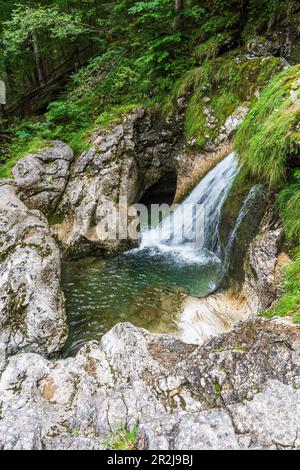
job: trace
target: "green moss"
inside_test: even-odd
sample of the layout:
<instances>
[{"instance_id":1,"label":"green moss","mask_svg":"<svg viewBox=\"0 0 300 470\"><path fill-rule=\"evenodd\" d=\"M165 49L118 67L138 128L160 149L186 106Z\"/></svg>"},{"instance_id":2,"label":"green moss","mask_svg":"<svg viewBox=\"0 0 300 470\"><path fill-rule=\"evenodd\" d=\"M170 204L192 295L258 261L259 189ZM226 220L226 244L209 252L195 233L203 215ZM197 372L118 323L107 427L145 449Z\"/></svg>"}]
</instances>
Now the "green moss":
<instances>
[{"instance_id":1,"label":"green moss","mask_svg":"<svg viewBox=\"0 0 300 470\"><path fill-rule=\"evenodd\" d=\"M252 108L236 135L234 142L234 149L239 155L246 169L257 178L268 182L270 186L277 186L284 183L288 166L288 158L298 151L300 109L299 102L300 85L299 81L300 75L300 67L299 65L283 71L273 79L269 86L264 90L260 98Z\"/></svg>"},{"instance_id":2,"label":"green moss","mask_svg":"<svg viewBox=\"0 0 300 470\"><path fill-rule=\"evenodd\" d=\"M0 167L0 178L9 178L12 176L11 171L20 158L28 154L35 154L40 152L51 144L49 142L44 140L39 137L36 137L29 140L24 142L25 141L16 140L11 147L10 151L12 156L7 159Z\"/></svg>"},{"instance_id":3,"label":"green moss","mask_svg":"<svg viewBox=\"0 0 300 470\"><path fill-rule=\"evenodd\" d=\"M270 186L280 190L278 200L287 240L294 248L291 253L293 260L285 269L283 285L283 294L275 306L270 310L260 314L269 318L276 316L292 316L294 321L300 322L300 170L290 171L299 158L299 150L300 94L300 64L280 72L262 93L258 101L253 106L245 120L238 131L234 141L234 148L242 160L244 173L249 174L256 180L267 182Z\"/></svg>"},{"instance_id":4,"label":"green moss","mask_svg":"<svg viewBox=\"0 0 300 470\"><path fill-rule=\"evenodd\" d=\"M239 50L205 62L200 66L190 71L175 85L172 93L164 105L164 112L169 115L176 112L176 102L179 97L184 96L189 97L185 118L185 130L186 140L195 147L204 148L208 142L214 141L219 134L226 120L236 108L247 102L256 100L255 92L265 85L278 70L281 60L273 57L242 61L238 59L240 53L243 57L243 51ZM212 124L207 117L207 110L215 118Z\"/></svg>"},{"instance_id":5,"label":"green moss","mask_svg":"<svg viewBox=\"0 0 300 470\"><path fill-rule=\"evenodd\" d=\"M279 203L281 215L284 223L286 235L290 241L295 243L299 243L300 239L300 170L295 170L293 174L293 178L290 184L285 187L279 194Z\"/></svg>"}]
</instances>

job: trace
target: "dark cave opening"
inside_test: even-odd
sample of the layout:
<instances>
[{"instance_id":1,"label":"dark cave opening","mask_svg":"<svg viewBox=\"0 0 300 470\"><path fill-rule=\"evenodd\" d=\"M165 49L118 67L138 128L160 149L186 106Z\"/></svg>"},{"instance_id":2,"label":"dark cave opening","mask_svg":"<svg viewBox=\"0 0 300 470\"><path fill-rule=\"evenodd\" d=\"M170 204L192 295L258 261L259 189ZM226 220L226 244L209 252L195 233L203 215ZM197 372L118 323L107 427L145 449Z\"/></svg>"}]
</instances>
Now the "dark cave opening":
<instances>
[{"instance_id":1,"label":"dark cave opening","mask_svg":"<svg viewBox=\"0 0 300 470\"><path fill-rule=\"evenodd\" d=\"M140 204L144 204L146 207L150 207L153 204L165 204L172 205L174 200L177 188L177 175L175 170L167 173L162 176L159 181L154 184L144 193L139 202Z\"/></svg>"}]
</instances>

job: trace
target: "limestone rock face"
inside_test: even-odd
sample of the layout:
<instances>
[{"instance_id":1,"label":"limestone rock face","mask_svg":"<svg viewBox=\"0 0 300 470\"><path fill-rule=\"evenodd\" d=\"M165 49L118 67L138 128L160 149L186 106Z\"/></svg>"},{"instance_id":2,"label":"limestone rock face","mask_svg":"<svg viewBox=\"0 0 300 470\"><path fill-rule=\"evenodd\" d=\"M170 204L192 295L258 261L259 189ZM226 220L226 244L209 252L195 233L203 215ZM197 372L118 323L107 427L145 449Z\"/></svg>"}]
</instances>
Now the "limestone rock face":
<instances>
[{"instance_id":1,"label":"limestone rock face","mask_svg":"<svg viewBox=\"0 0 300 470\"><path fill-rule=\"evenodd\" d=\"M128 206L138 202L143 194L153 185L162 179L168 180L168 176L175 173L172 155L178 142L179 137L171 126L162 127L156 120L157 116L151 113L146 115L144 109L138 109L126 117L123 123L116 126L111 132L100 130L94 134L91 148L79 157L72 168L70 179L61 202L58 208L58 212L63 215L64 221L53 229L65 252L72 254L112 252L126 248L128 244L126 237L118 236L116 241L114 236L103 237L106 224L110 224L115 214L119 217L118 206L120 198L127 198ZM124 204L125 215L127 215L127 210Z\"/></svg>"},{"instance_id":2,"label":"limestone rock face","mask_svg":"<svg viewBox=\"0 0 300 470\"><path fill-rule=\"evenodd\" d=\"M220 228L221 242L224 254L224 258L228 269L224 284L227 280L231 284L237 284L237 290L240 290L245 278L245 274L244 261L248 253L250 244L258 232L263 217L267 207L268 199L268 194L264 187L260 185L254 185L246 195L240 195L234 187L230 193L228 198L223 207Z\"/></svg>"},{"instance_id":3,"label":"limestone rock face","mask_svg":"<svg viewBox=\"0 0 300 470\"><path fill-rule=\"evenodd\" d=\"M267 448L299 448L300 407L299 374L300 328L272 321L257 319L238 324L233 331L213 339L201 347L186 344L169 335L154 335L128 324L119 324L104 336L100 344L91 342L81 349L75 358L55 361L49 361L37 354L27 353L15 355L0 367L0 449L97 449L110 447L106 438L122 424L130 428L138 421L138 447L142 449L210 449Z\"/></svg>"},{"instance_id":4,"label":"limestone rock face","mask_svg":"<svg viewBox=\"0 0 300 470\"><path fill-rule=\"evenodd\" d=\"M271 207L266 212L261 222L258 233L250 245L247 254L244 267L245 271L245 280L243 289L251 306L253 311L257 312L268 308L279 298L281 286L280 278L282 274L280 267L280 260L279 258L283 235L283 229Z\"/></svg>"},{"instance_id":5,"label":"limestone rock face","mask_svg":"<svg viewBox=\"0 0 300 470\"><path fill-rule=\"evenodd\" d=\"M255 38L249 42L247 46L248 52L252 54L256 57L266 57L274 55L278 55L282 46L278 40L273 40L273 41L263 38Z\"/></svg>"},{"instance_id":6,"label":"limestone rock face","mask_svg":"<svg viewBox=\"0 0 300 470\"><path fill-rule=\"evenodd\" d=\"M242 123L246 116L249 110L249 108L248 103L242 106L238 107L226 120L223 127L221 128L221 132L218 139L217 140L221 141L225 139L225 138L230 139L233 135L234 133Z\"/></svg>"},{"instance_id":7,"label":"limestone rock face","mask_svg":"<svg viewBox=\"0 0 300 470\"><path fill-rule=\"evenodd\" d=\"M47 220L39 211L29 209L16 195L17 191L16 187L5 184L0 187L0 361L7 355L15 353L20 350L27 350L45 353L51 353L58 350L64 340L66 332L64 306L64 298L60 285L60 255L59 250L51 236Z\"/></svg>"},{"instance_id":8,"label":"limestone rock face","mask_svg":"<svg viewBox=\"0 0 300 470\"><path fill-rule=\"evenodd\" d=\"M19 195L29 208L41 210L46 216L52 214L55 210L65 189L73 156L73 151L68 145L58 141L53 141L47 147L35 155L31 154L20 159L12 170L14 181L19 190Z\"/></svg>"}]
</instances>

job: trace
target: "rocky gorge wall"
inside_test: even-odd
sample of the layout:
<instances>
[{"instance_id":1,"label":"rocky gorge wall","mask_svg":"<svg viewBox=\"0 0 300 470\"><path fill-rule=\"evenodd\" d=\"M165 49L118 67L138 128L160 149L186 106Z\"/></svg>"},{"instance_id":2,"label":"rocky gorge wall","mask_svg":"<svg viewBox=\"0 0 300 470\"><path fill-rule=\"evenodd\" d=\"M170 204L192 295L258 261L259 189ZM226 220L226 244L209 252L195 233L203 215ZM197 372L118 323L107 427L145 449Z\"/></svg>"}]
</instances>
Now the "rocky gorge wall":
<instances>
[{"instance_id":1,"label":"rocky gorge wall","mask_svg":"<svg viewBox=\"0 0 300 470\"><path fill-rule=\"evenodd\" d=\"M299 417L295 412L299 407L299 353L300 343L299 326L280 321L251 318L237 325L234 330L206 341L203 346L188 344L168 335L155 335L127 324L119 324L104 336L100 344L88 343L74 358L62 359L51 358L63 345L67 332L63 295L60 283L60 255L70 258L94 254L110 256L131 246L127 241L105 242L99 239L96 226L107 214L107 207L117 205L120 196L127 196L129 204L138 202L154 184L176 178L176 199L180 200L195 181L199 179L229 151L232 134L247 111L244 107L233 112L222 126L222 137L211 150L190 152L184 139L184 118L188 99L180 96L175 103L177 113L164 122L158 110L136 109L110 132L99 128L92 137L90 148L76 159L67 144L55 140L40 152L20 159L13 170L13 179L0 181L0 449L106 448L111 446L108 436L117 428L120 420L127 429L138 421L137 445L140 449L255 448L299 448ZM231 218L222 221L224 244L232 243L231 252L239 254L228 259L229 271L236 282L228 286L244 296L253 314L270 306L277 298L280 288L280 267L284 262L282 251L282 230L268 192L260 188L258 200L248 187ZM243 201L251 200L242 213ZM215 125L208 113L207 124ZM232 226L236 228L231 240Z\"/></svg>"}]
</instances>

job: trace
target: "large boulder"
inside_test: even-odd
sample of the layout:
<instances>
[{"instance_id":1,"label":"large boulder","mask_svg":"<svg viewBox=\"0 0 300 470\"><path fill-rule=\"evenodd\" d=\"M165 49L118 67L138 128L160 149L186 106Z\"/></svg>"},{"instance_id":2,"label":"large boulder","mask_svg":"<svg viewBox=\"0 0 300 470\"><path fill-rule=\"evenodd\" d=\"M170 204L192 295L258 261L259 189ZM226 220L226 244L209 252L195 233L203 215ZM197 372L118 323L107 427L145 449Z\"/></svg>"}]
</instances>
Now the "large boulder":
<instances>
[{"instance_id":1,"label":"large boulder","mask_svg":"<svg viewBox=\"0 0 300 470\"><path fill-rule=\"evenodd\" d=\"M171 336L153 334L128 324L119 324L104 336L100 344L90 343L81 349L75 358L50 361L36 354L24 353L12 357L2 367L0 379L0 449L97 449L113 447L114 435L123 425L129 429L138 423L137 444L140 449L228 449L251 448L299 448L299 407L300 401L299 378L300 327L276 322L257 319L239 325L232 331L211 340L201 347L186 344Z\"/></svg>"},{"instance_id":2,"label":"large boulder","mask_svg":"<svg viewBox=\"0 0 300 470\"><path fill-rule=\"evenodd\" d=\"M120 235L106 237L102 227L111 222L115 209L118 213L120 198L126 198L128 206L138 202L147 190L162 179L168 184L168 177L173 178L175 170L172 155L177 147L180 132L175 131L170 125L163 125L157 121L159 115L155 111L147 113L142 109L137 109L125 117L123 122L114 127L111 132L100 129L93 135L90 149L81 155L75 162L72 168L68 184L57 210L62 219L61 223L55 225L53 229L64 251L72 255L77 255L93 253L114 252L126 248L132 244L132 240ZM122 205L127 216L127 210L123 199Z\"/></svg>"},{"instance_id":3,"label":"large boulder","mask_svg":"<svg viewBox=\"0 0 300 470\"><path fill-rule=\"evenodd\" d=\"M19 160L12 171L15 183L19 190L19 195L29 208L41 210L45 215L49 215L53 214L65 189L69 174L70 165L73 159L73 151L68 145L58 141L52 141L35 154L29 154Z\"/></svg>"},{"instance_id":4,"label":"large boulder","mask_svg":"<svg viewBox=\"0 0 300 470\"><path fill-rule=\"evenodd\" d=\"M5 183L0 186L0 360L6 356L21 350L27 350L45 353L52 353L58 350L63 343L66 335L66 329L64 305L64 298L60 284L60 251L51 236L47 220L38 210L31 210L17 197L17 187Z\"/></svg>"}]
</instances>

